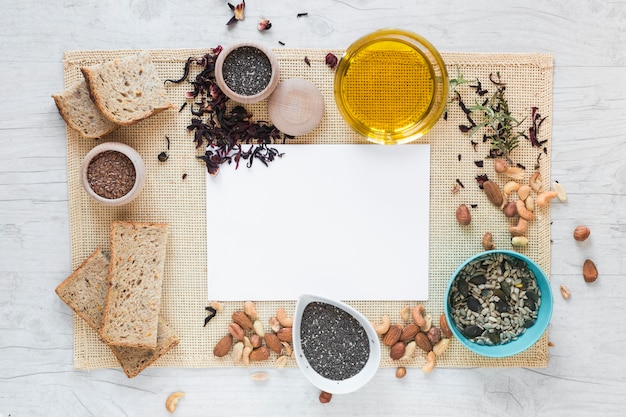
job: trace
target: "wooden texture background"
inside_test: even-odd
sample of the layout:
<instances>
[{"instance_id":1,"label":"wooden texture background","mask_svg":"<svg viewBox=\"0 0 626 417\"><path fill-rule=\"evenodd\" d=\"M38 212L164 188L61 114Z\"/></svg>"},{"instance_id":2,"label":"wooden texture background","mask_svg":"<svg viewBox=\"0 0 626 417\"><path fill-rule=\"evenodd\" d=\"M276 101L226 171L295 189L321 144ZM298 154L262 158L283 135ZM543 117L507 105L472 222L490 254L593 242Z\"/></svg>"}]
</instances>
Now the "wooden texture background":
<instances>
[{"instance_id":1,"label":"wooden texture background","mask_svg":"<svg viewBox=\"0 0 626 417\"><path fill-rule=\"evenodd\" d=\"M371 416L387 415L580 416L622 416L626 407L626 340L625 277L626 135L622 126L626 118L626 2L578 1L462 1L418 2L374 0L316 1L247 0L246 19L230 27L224 26L232 15L225 1L207 0L31 1L3 2L0 17L0 140L2 155L0 166L0 415L105 416L166 416L164 402L171 391L186 391L176 415ZM279 41L296 48L344 48L357 38L383 26L405 28L422 34L444 52L541 52L554 54L552 178L567 186L569 202L552 206L552 285L555 292L555 308L550 330L550 363L547 369L438 369L427 375L414 368L403 380L396 380L393 369L381 369L372 382L357 393L335 397L330 404L319 404L317 390L307 382L297 369L267 370L270 379L260 382L249 377L256 369L149 369L131 381L118 369L75 371L72 367L72 321L70 311L54 294L55 285L70 273L65 127L49 94L63 89L63 50L114 49L205 48L220 43L253 40L275 48ZM601 273L595 284L584 284L580 271L584 258L594 259ZM572 240L572 231L577 224L587 224L592 230L591 238L582 245ZM260 15L270 19L274 27L262 34L255 25ZM566 284L573 294L567 302L558 295L558 285ZM309 16L296 18L303 11Z\"/></svg>"}]
</instances>

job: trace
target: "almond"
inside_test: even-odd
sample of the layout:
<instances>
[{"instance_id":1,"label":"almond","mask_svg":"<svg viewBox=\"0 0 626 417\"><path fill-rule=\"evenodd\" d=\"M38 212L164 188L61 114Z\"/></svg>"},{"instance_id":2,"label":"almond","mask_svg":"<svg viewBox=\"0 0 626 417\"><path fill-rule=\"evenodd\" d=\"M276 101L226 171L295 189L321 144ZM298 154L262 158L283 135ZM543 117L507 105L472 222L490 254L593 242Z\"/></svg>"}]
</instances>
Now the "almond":
<instances>
[{"instance_id":1,"label":"almond","mask_svg":"<svg viewBox=\"0 0 626 417\"><path fill-rule=\"evenodd\" d=\"M428 352L432 351L432 344L428 337L425 333L421 332L419 332L415 337L415 341L418 347L420 347L423 351Z\"/></svg>"},{"instance_id":2,"label":"almond","mask_svg":"<svg viewBox=\"0 0 626 417\"><path fill-rule=\"evenodd\" d=\"M420 328L414 323L408 323L404 328L401 334L400 341L404 342L408 342L414 339L415 335L420 331Z\"/></svg>"},{"instance_id":3,"label":"almond","mask_svg":"<svg viewBox=\"0 0 626 417\"><path fill-rule=\"evenodd\" d=\"M274 352L277 354L280 354L282 350L282 346L281 342L278 337L275 333L266 333L264 337L266 345Z\"/></svg>"},{"instance_id":4,"label":"almond","mask_svg":"<svg viewBox=\"0 0 626 417\"><path fill-rule=\"evenodd\" d=\"M232 335L228 334L227 334L217 343L213 350L214 356L218 357L222 357L228 354L232 345L232 341L233 341Z\"/></svg>"},{"instance_id":5,"label":"almond","mask_svg":"<svg viewBox=\"0 0 626 417\"><path fill-rule=\"evenodd\" d=\"M504 201L503 198L502 192L499 186L495 182L488 180L483 183L483 189L486 195L492 204L498 207L500 207Z\"/></svg>"},{"instance_id":6,"label":"almond","mask_svg":"<svg viewBox=\"0 0 626 417\"><path fill-rule=\"evenodd\" d=\"M597 268L595 264L592 260L588 259L587 258L584 262L583 267L583 275L585 282L590 283L595 281L598 277L598 272Z\"/></svg>"},{"instance_id":7,"label":"almond","mask_svg":"<svg viewBox=\"0 0 626 417\"><path fill-rule=\"evenodd\" d=\"M265 360L269 359L270 355L270 351L267 347L263 346L260 347L252 350L250 354L250 362L256 362Z\"/></svg>"},{"instance_id":8,"label":"almond","mask_svg":"<svg viewBox=\"0 0 626 417\"><path fill-rule=\"evenodd\" d=\"M450 338L452 337L452 333L448 324L445 314L441 314L439 322L440 327L439 325L441 331L446 338Z\"/></svg>"},{"instance_id":9,"label":"almond","mask_svg":"<svg viewBox=\"0 0 626 417\"><path fill-rule=\"evenodd\" d=\"M392 346L390 350L390 356L392 360L397 360L403 357L406 349L405 345L403 342L399 341Z\"/></svg>"},{"instance_id":10,"label":"almond","mask_svg":"<svg viewBox=\"0 0 626 417\"><path fill-rule=\"evenodd\" d=\"M382 341L384 345L388 346L392 346L399 341L402 334L403 328L401 324L392 325L384 336Z\"/></svg>"},{"instance_id":11,"label":"almond","mask_svg":"<svg viewBox=\"0 0 626 417\"><path fill-rule=\"evenodd\" d=\"M253 324L249 317L248 317L244 311L239 310L234 312L233 311L232 318L233 322L237 323L243 330L252 330L253 326Z\"/></svg>"},{"instance_id":12,"label":"almond","mask_svg":"<svg viewBox=\"0 0 626 417\"><path fill-rule=\"evenodd\" d=\"M280 329L278 333L277 334L278 339L283 342L291 343L292 341L292 328L290 327L285 327L281 329Z\"/></svg>"},{"instance_id":13,"label":"almond","mask_svg":"<svg viewBox=\"0 0 626 417\"><path fill-rule=\"evenodd\" d=\"M230 335L232 335L234 339L241 341L245 340L244 339L244 332L240 325L234 322L231 322L228 327L228 331Z\"/></svg>"},{"instance_id":14,"label":"almond","mask_svg":"<svg viewBox=\"0 0 626 417\"><path fill-rule=\"evenodd\" d=\"M460 204L462 205L459 205L456 211L456 218L459 224L463 226L468 226L471 222L471 214L468 208L465 204Z\"/></svg>"}]
</instances>

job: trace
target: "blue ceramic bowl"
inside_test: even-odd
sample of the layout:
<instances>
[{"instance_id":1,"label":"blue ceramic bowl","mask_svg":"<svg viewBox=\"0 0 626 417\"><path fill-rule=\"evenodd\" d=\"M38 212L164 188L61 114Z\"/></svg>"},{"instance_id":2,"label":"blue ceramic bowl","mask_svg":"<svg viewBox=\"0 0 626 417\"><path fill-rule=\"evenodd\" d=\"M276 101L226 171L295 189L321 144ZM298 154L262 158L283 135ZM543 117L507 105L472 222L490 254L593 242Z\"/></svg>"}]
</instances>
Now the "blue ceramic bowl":
<instances>
[{"instance_id":1,"label":"blue ceramic bowl","mask_svg":"<svg viewBox=\"0 0 626 417\"><path fill-rule=\"evenodd\" d=\"M457 340L470 350L482 356L498 358L507 357L524 351L536 343L546 330L552 315L553 303L553 298L549 281L546 275L536 263L526 256L516 252L507 250L495 250L480 253L464 261L453 274L447 287L445 298L445 314L451 330ZM470 263L489 254L506 254L507 255L524 261L536 279L538 287L541 293L540 297L541 301L535 323L516 339L503 344L489 345L476 343L465 336L457 326L452 316L450 302L450 293L460 272Z\"/></svg>"}]
</instances>

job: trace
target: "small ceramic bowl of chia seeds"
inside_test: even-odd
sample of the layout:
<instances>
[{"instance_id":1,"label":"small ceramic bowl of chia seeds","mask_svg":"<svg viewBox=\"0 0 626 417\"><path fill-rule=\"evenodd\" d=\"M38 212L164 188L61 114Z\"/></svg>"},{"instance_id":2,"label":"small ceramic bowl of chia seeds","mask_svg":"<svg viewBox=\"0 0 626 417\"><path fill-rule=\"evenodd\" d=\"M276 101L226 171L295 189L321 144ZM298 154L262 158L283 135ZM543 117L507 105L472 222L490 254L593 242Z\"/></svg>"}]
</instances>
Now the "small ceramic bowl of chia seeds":
<instances>
[{"instance_id":1,"label":"small ceramic bowl of chia seeds","mask_svg":"<svg viewBox=\"0 0 626 417\"><path fill-rule=\"evenodd\" d=\"M302 295L297 302L294 315L293 334L293 348L298 365L308 380L319 389L334 394L350 393L357 390L369 382L379 368L381 356L381 350L379 338L369 320L356 310L345 303L311 295Z\"/></svg>"},{"instance_id":2,"label":"small ceramic bowl of chia seeds","mask_svg":"<svg viewBox=\"0 0 626 417\"><path fill-rule=\"evenodd\" d=\"M452 276L447 288L445 314L451 330L456 338L466 347L479 355L497 358L511 356L524 351L536 343L546 331L552 314L553 302L552 294L548 277L536 263L525 255L510 250L494 250L477 254L461 264Z\"/></svg>"},{"instance_id":3,"label":"small ceramic bowl of chia seeds","mask_svg":"<svg viewBox=\"0 0 626 417\"><path fill-rule=\"evenodd\" d=\"M279 64L277 58L271 50L255 43L246 42L232 45L223 49L216 60L215 69L216 82L221 90L232 100L245 104L258 102L269 97L279 83Z\"/></svg>"},{"instance_id":4,"label":"small ceramic bowl of chia seeds","mask_svg":"<svg viewBox=\"0 0 626 417\"><path fill-rule=\"evenodd\" d=\"M82 161L80 173L81 182L87 194L92 198L102 204L112 206L117 206L129 203L139 195L145 183L145 166L143 160L137 151L128 145L117 142L106 142L96 146L89 151Z\"/></svg>"}]
</instances>

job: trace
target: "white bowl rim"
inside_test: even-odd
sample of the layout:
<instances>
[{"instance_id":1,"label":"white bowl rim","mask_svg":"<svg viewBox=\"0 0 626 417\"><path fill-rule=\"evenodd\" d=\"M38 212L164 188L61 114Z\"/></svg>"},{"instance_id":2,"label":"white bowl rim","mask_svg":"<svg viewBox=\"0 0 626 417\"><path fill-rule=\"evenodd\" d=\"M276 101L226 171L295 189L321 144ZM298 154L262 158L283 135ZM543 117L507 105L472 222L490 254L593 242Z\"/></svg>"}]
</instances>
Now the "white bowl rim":
<instances>
[{"instance_id":1,"label":"white bowl rim","mask_svg":"<svg viewBox=\"0 0 626 417\"><path fill-rule=\"evenodd\" d=\"M353 392L359 389L368 383L373 377L379 369L381 356L381 349L379 337L371 323L363 314L345 303L319 296L308 294L302 294L297 302L294 314L293 333L293 345L296 361L300 369L308 380L315 386L323 391L333 394L343 394ZM306 306L313 302L319 302L329 304L345 311L353 316L365 330L368 337L370 349L368 361L360 372L352 377L342 380L337 381L326 378L317 373L310 365L303 352L301 347L300 330L302 314Z\"/></svg>"}]
</instances>

